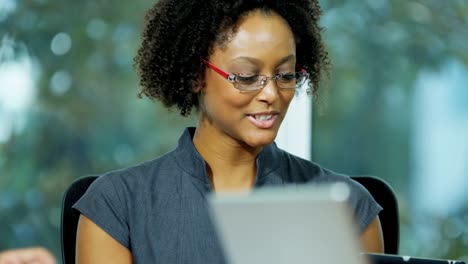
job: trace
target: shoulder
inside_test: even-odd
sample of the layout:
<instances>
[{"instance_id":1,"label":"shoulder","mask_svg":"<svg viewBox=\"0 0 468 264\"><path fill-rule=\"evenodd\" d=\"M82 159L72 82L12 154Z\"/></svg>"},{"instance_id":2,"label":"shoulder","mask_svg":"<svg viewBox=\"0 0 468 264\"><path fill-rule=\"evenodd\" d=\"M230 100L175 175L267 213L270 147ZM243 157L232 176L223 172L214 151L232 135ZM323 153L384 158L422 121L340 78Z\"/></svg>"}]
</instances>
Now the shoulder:
<instances>
[{"instance_id":1,"label":"shoulder","mask_svg":"<svg viewBox=\"0 0 468 264\"><path fill-rule=\"evenodd\" d=\"M169 152L161 157L132 166L125 168L108 172L98 176L96 180L90 185L85 193L75 205L75 208L85 210L93 207L93 203L100 201L99 203L103 203L102 206L113 206L118 204L122 214L131 210L135 205L145 199L145 196L153 190L158 190L159 193L164 193L164 190L171 189L171 185L174 185L174 180L169 177L174 171L173 152Z\"/></svg>"},{"instance_id":2,"label":"shoulder","mask_svg":"<svg viewBox=\"0 0 468 264\"><path fill-rule=\"evenodd\" d=\"M352 209L359 228L361 234L377 216L382 209L382 207L378 204L370 193L365 187L355 180L350 176L334 172L330 170L326 169L322 169L323 173L322 177L318 177L314 182L323 183L330 183L341 182L345 184L349 187L350 192L349 194L348 203Z\"/></svg>"},{"instance_id":3,"label":"shoulder","mask_svg":"<svg viewBox=\"0 0 468 264\"><path fill-rule=\"evenodd\" d=\"M353 186L359 188L359 186L355 186L356 182L354 181L347 175L335 172L329 169L323 167L319 164L313 161L307 160L303 158L297 156L279 148L276 148L275 152L278 157L280 166L280 170L282 174L289 178L287 181L299 183L299 182L310 183L326 183L343 182Z\"/></svg>"},{"instance_id":4,"label":"shoulder","mask_svg":"<svg viewBox=\"0 0 468 264\"><path fill-rule=\"evenodd\" d=\"M99 176L90 187L90 190L101 189L103 191L115 189L120 192L123 191L132 191L137 190L144 186L158 182L160 182L162 178L174 172L177 165L174 161L176 156L173 150L157 158L139 164L116 170L105 173Z\"/></svg>"},{"instance_id":5,"label":"shoulder","mask_svg":"<svg viewBox=\"0 0 468 264\"><path fill-rule=\"evenodd\" d=\"M147 206L145 206L145 202L153 190L158 190L158 194L166 193L163 191L169 189L167 181L159 179L165 175L158 172L163 171L171 171L167 168L171 166L168 161L172 154L168 153L162 157L133 166L126 168L109 172L99 176L89 187L83 196L74 204L73 208L77 210L83 215L87 217L93 222L121 244L128 248L130 245L130 237L128 226L136 214L140 216Z\"/></svg>"},{"instance_id":6,"label":"shoulder","mask_svg":"<svg viewBox=\"0 0 468 264\"><path fill-rule=\"evenodd\" d=\"M354 189L361 189L365 188L355 181L349 176L345 174L339 173L323 167L319 164L315 162L299 157L279 148L275 147L276 149L275 151L278 156L280 160L280 168L284 173L290 177L293 182L325 183L343 182L344 183L351 186Z\"/></svg>"},{"instance_id":7,"label":"shoulder","mask_svg":"<svg viewBox=\"0 0 468 264\"><path fill-rule=\"evenodd\" d=\"M136 198L145 194L145 191L150 192L157 189L159 193L173 192L179 185L181 175L191 174L194 168L200 167L201 162L194 157L195 156L190 134L191 129L186 129L180 138L177 147L171 151L157 158L132 166L106 173L100 176L90 187L90 192L99 192L108 193L117 192L121 197L135 200Z\"/></svg>"},{"instance_id":8,"label":"shoulder","mask_svg":"<svg viewBox=\"0 0 468 264\"><path fill-rule=\"evenodd\" d=\"M312 184L320 184L343 183L347 185L350 189L351 193L351 199L354 200L368 199L372 199L371 195L366 188L356 181L350 176L345 174L339 173L329 169L323 167L317 163L307 160L301 158L291 154L285 151L282 151L287 159L292 171L291 175L299 175L302 181Z\"/></svg>"},{"instance_id":9,"label":"shoulder","mask_svg":"<svg viewBox=\"0 0 468 264\"><path fill-rule=\"evenodd\" d=\"M350 190L349 203L354 212L356 218L362 232L377 215L382 208L380 206L374 199L367 189L348 175L342 174L323 167L316 163L296 156L274 146L276 148L274 151L279 159L279 171L281 176L286 182L293 183L320 184L343 183L347 185Z\"/></svg>"},{"instance_id":10,"label":"shoulder","mask_svg":"<svg viewBox=\"0 0 468 264\"><path fill-rule=\"evenodd\" d=\"M268 167L268 171L272 172L281 178L285 182L295 183L306 182L323 174L322 168L317 164L308 160L302 158L288 152L280 148L274 143L273 143L264 151L263 156L260 157L259 164L262 166Z\"/></svg>"}]
</instances>

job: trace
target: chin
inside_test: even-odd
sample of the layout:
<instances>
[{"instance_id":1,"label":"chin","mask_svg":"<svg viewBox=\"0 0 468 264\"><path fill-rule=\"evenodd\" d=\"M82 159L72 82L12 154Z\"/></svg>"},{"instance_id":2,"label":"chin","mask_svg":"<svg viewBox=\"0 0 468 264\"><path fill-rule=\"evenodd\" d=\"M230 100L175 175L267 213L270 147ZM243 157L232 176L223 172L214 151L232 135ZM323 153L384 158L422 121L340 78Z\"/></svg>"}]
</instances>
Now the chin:
<instances>
[{"instance_id":1,"label":"chin","mask_svg":"<svg viewBox=\"0 0 468 264\"><path fill-rule=\"evenodd\" d=\"M275 140L277 133L277 131L266 131L264 132L254 132L255 134L247 136L246 140L244 140L245 143L251 147L255 148L260 147L264 147L270 144Z\"/></svg>"}]
</instances>

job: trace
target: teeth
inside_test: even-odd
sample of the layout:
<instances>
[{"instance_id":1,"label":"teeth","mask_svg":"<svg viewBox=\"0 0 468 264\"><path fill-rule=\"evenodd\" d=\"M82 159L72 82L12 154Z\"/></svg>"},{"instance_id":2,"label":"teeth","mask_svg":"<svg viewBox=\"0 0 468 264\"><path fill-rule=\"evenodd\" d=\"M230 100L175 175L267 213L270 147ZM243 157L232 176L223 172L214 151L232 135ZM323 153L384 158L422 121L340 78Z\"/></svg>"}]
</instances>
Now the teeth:
<instances>
[{"instance_id":1,"label":"teeth","mask_svg":"<svg viewBox=\"0 0 468 264\"><path fill-rule=\"evenodd\" d=\"M254 118L260 121L269 120L273 115L271 114L269 115L257 115L253 116L256 117Z\"/></svg>"}]
</instances>

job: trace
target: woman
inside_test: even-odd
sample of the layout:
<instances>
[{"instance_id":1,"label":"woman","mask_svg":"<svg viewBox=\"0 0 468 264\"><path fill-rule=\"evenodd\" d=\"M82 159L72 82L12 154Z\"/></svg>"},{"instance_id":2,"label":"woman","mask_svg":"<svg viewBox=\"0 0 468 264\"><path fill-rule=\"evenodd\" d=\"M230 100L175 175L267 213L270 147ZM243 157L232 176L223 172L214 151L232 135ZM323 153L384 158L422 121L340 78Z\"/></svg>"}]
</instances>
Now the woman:
<instances>
[{"instance_id":1,"label":"woman","mask_svg":"<svg viewBox=\"0 0 468 264\"><path fill-rule=\"evenodd\" d=\"M365 189L345 176L336 174L281 150L273 143L290 102L299 86L304 82L315 94L322 74L328 69L328 58L321 39L321 29L318 24L321 11L317 1L247 0L232 1L222 0L161 0L147 13L142 45L136 58L136 65L140 75L143 95L161 100L167 107L176 106L184 116L189 115L193 107L197 109L199 121L196 128L188 128L182 136L176 149L152 161L101 176L75 206L81 213L77 239L77 262L83 263L221 263L225 261L208 215L205 194L212 191L221 192L228 190L248 190L268 185L334 182L340 181L348 184L352 190L351 203L361 230L362 247L367 251L380 252L383 248L378 213L381 209Z\"/></svg>"}]
</instances>

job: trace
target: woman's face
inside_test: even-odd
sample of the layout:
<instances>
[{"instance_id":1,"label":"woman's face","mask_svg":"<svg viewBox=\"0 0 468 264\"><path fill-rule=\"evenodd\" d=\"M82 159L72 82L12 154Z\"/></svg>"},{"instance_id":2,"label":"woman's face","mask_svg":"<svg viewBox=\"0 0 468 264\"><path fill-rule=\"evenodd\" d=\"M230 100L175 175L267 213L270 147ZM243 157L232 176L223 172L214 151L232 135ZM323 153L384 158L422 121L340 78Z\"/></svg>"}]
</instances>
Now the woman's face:
<instances>
[{"instance_id":1,"label":"woman's face","mask_svg":"<svg viewBox=\"0 0 468 264\"><path fill-rule=\"evenodd\" d=\"M267 83L261 91L247 92L238 90L229 81L213 70L208 67L205 74L205 85L201 91L202 95L200 99L200 126L209 129L217 139L224 139L231 140L242 145L246 144L251 147L261 147L269 144L274 140L291 101L295 93L294 89L279 89L274 81L268 79ZM285 20L275 13L266 14L256 11L243 18L234 37L221 47L215 47L213 54L207 59L213 64L228 73L247 75L261 74L268 76L272 76L278 73L294 73L296 63L296 48L293 33Z\"/></svg>"}]
</instances>

